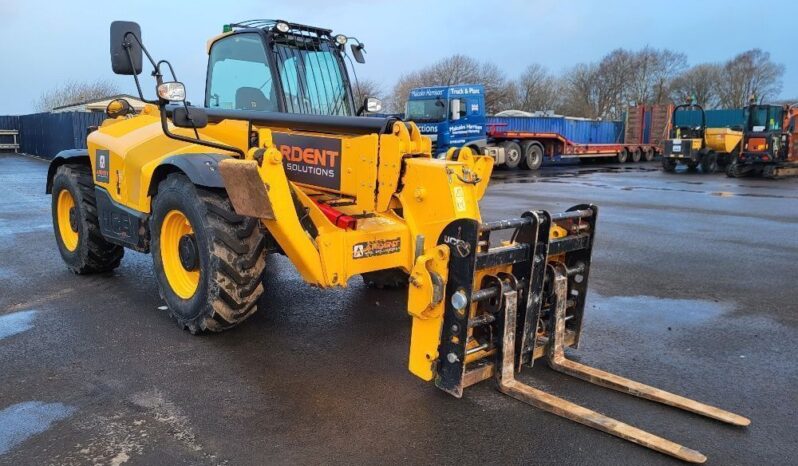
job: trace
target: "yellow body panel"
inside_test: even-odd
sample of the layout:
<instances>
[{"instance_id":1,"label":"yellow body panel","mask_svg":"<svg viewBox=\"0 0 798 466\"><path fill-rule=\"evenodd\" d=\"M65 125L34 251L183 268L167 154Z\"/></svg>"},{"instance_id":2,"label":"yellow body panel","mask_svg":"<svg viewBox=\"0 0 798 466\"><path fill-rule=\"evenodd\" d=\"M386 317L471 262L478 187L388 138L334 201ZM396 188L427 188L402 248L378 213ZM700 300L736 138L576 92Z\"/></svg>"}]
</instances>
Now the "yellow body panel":
<instances>
[{"instance_id":1,"label":"yellow body panel","mask_svg":"<svg viewBox=\"0 0 798 466\"><path fill-rule=\"evenodd\" d=\"M237 155L193 143L170 139L163 133L157 108L149 106L139 115L108 120L88 138L90 158L94 166L98 149L108 151L108 181L96 183L107 190L115 202L143 213L151 212L151 185L155 170L169 157L184 154L226 154L232 156L224 164L245 163L264 183L273 217L260 220L306 282L322 287L345 286L351 277L367 272L397 268L413 274L415 284L411 286L409 308L413 321L409 366L412 372L428 381L433 375L432 362L437 358L444 304L438 300L442 280L445 286L449 247L437 245L443 229L456 218L480 221L478 201L484 195L492 168L492 159L463 150L446 160L431 159L429 139L422 136L415 124L396 123L390 134L336 135L292 131L286 128L251 127L258 135L258 147L249 148L250 128L248 122L227 120L199 129L201 139L227 144L244 150L246 162ZM343 201L337 209L344 214L357 217L356 228L347 229L334 225L316 202ZM297 212L297 203L303 207L317 232L312 237ZM173 276L185 283L183 294L192 294L192 284L176 267ZM190 137L194 132L169 125L172 132Z\"/></svg>"},{"instance_id":2,"label":"yellow body panel","mask_svg":"<svg viewBox=\"0 0 798 466\"><path fill-rule=\"evenodd\" d=\"M738 147L742 139L742 131L737 131L727 128L707 128L705 131L705 136L706 146L719 153L730 153Z\"/></svg>"}]
</instances>

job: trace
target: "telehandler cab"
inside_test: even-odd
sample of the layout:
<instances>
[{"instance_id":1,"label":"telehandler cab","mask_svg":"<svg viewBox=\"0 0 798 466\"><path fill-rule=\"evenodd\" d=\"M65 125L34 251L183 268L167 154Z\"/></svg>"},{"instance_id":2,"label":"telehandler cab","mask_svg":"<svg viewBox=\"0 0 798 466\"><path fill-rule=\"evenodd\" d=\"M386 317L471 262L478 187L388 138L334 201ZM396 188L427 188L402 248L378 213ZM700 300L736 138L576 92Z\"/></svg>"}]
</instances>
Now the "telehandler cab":
<instances>
[{"instance_id":1,"label":"telehandler cab","mask_svg":"<svg viewBox=\"0 0 798 466\"><path fill-rule=\"evenodd\" d=\"M594 383L737 425L749 425L743 417L567 360L564 348L576 348L580 340L598 208L584 203L558 214L532 209L515 219L482 223L478 202L486 192L493 160L464 149L451 149L445 161L431 158L431 145L414 124L393 118L356 117L365 107L378 108L373 99L356 108L344 59L348 42L356 61L363 62L363 43L325 29L278 21L251 21L225 26L224 33L208 41L209 62L204 107L190 106L169 62L155 61L143 46L138 24L114 21L111 26L111 62L115 73L133 75L143 100L139 79L144 59L153 67L157 96L136 116L123 101L109 104L107 120L88 136L88 150L62 151L50 164L46 191L52 194L53 221L58 247L67 266L77 274L110 271L119 265L125 248L151 253L159 289L171 315L189 332L220 331L240 323L258 308L267 253L286 254L306 282L321 287L346 286L351 277L362 275L368 284L408 286L408 313L413 317L408 370L459 398L467 386L494 377L501 391L534 406L687 461L704 462L704 455L521 383L515 374L544 356L552 368ZM512 230L512 239L493 246L491 235L500 230ZM165 81L161 72L168 69L173 81Z\"/></svg>"}]
</instances>

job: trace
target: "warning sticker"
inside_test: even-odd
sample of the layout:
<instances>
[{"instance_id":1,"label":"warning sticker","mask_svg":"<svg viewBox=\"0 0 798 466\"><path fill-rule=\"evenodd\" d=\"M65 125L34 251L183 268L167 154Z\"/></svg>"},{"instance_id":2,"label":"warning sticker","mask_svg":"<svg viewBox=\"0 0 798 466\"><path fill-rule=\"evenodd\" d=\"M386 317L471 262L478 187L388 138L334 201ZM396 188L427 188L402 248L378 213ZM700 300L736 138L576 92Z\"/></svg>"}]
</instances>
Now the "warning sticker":
<instances>
[{"instance_id":1,"label":"warning sticker","mask_svg":"<svg viewBox=\"0 0 798 466\"><path fill-rule=\"evenodd\" d=\"M109 183L109 175L110 171L109 166L109 150L99 150L99 148L96 152L95 174L95 178L97 182L105 183Z\"/></svg>"},{"instance_id":2,"label":"warning sticker","mask_svg":"<svg viewBox=\"0 0 798 466\"><path fill-rule=\"evenodd\" d=\"M352 258L356 259L366 258L399 252L401 245L401 239L397 237L396 239L380 240L376 240L358 243L353 246Z\"/></svg>"}]
</instances>

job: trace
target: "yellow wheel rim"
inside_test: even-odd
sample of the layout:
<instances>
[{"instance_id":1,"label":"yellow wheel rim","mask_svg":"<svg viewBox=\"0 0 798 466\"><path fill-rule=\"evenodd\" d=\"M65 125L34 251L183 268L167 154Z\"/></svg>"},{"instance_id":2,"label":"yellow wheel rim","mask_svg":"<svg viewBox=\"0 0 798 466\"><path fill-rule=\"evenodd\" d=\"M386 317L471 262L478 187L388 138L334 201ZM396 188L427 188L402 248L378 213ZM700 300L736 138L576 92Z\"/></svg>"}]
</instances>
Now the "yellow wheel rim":
<instances>
[{"instance_id":1,"label":"yellow wheel rim","mask_svg":"<svg viewBox=\"0 0 798 466\"><path fill-rule=\"evenodd\" d=\"M77 226L77 213L75 200L71 194L67 189L63 189L58 193L57 206L57 219L59 235L65 248L70 252L75 251L78 245L79 237ZM72 221L69 217L72 216Z\"/></svg>"},{"instance_id":2,"label":"yellow wheel rim","mask_svg":"<svg viewBox=\"0 0 798 466\"><path fill-rule=\"evenodd\" d=\"M184 266L180 256L180 240L187 235L193 235L194 231L187 217L181 211L173 210L167 213L161 225L160 238L160 247L162 264L168 282L172 290L182 299L190 299L194 294L198 286L200 277L198 262L195 270L188 270Z\"/></svg>"}]
</instances>

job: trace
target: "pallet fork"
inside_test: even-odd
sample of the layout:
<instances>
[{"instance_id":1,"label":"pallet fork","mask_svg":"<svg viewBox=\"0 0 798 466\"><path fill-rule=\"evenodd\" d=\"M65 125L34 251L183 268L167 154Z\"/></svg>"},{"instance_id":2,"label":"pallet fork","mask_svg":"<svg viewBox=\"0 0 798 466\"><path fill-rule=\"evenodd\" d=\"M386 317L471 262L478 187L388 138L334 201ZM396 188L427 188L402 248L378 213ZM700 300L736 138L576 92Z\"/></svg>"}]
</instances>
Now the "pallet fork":
<instances>
[{"instance_id":1,"label":"pallet fork","mask_svg":"<svg viewBox=\"0 0 798 466\"><path fill-rule=\"evenodd\" d=\"M688 462L703 463L707 458L701 453L525 384L515 377L524 365L532 366L536 358L544 358L552 369L594 384L681 409L737 426L746 426L751 423L747 418L616 375L569 360L565 352L565 347L577 347L580 336L592 247L598 209L592 205L578 205L563 213L552 215L544 211L528 212L518 219L482 224L477 231L476 254L470 265L483 286L471 292L472 311L467 326L470 330L458 351L459 338L442 339L437 386L459 397L464 388L493 376L501 392L535 407ZM490 231L514 229L513 240L495 248L490 247ZM450 262L448 290L464 288L457 282L459 264L455 261ZM444 324L444 338L448 329L457 326L456 315L449 312Z\"/></svg>"}]
</instances>

